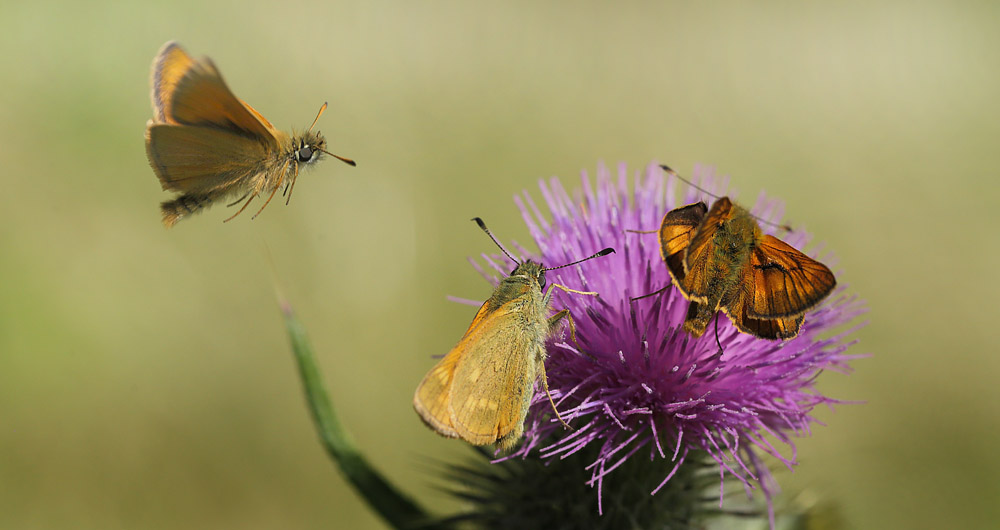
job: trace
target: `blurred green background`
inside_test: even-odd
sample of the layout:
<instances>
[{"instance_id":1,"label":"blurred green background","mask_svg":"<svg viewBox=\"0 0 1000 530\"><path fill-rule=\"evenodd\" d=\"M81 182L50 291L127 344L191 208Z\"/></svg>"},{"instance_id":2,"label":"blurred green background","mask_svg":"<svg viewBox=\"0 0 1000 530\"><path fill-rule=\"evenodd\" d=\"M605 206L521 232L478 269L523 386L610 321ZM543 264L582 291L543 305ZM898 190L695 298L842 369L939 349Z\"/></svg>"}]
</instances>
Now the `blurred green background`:
<instances>
[{"instance_id":1,"label":"blurred green background","mask_svg":"<svg viewBox=\"0 0 1000 530\"><path fill-rule=\"evenodd\" d=\"M820 388L831 396L868 403L816 411L824 425L799 442L799 467L776 473L789 498L805 489L839 502L853 528L993 528L1000 516L1000 393L995 271L1000 267L997 169L1000 165L1000 3L700 3L376 2L41 2L0 4L0 60L5 73L0 110L0 171L4 183L0 230L0 528L380 528L382 524L347 487L316 442L274 297L267 247L289 298L308 327L344 422L377 466L432 508L448 509L451 502L430 488L429 457L456 459L468 455L460 443L438 438L422 425L410 407L413 389L430 365L456 342L475 312L444 297L486 298L491 289L465 259L494 247L468 219L481 215L503 240L529 240L511 196L554 174L574 189L581 171L625 161L634 171L657 159L689 175L695 163L714 164L749 201L762 189L786 201L788 219L806 227L840 257L841 282L870 303L869 321L852 353L871 353L850 376L824 373ZM174 38L195 56L211 55L235 92L284 130L307 127L323 100L331 103L319 125L334 152L357 159L357 169L329 160L303 176L289 208L275 202L255 221L216 208L167 232L159 223L158 202L168 199L144 159L143 130L150 115L148 68L157 49Z\"/></svg>"}]
</instances>

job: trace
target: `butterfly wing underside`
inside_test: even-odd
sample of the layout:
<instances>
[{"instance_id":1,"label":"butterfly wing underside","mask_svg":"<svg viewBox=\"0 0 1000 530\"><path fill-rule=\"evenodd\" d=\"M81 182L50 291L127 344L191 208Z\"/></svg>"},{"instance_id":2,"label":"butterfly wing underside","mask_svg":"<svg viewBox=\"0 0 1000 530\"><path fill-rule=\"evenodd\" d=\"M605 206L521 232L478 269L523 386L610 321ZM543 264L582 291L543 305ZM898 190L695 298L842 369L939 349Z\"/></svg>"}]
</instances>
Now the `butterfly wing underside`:
<instances>
[{"instance_id":1,"label":"butterfly wing underside","mask_svg":"<svg viewBox=\"0 0 1000 530\"><path fill-rule=\"evenodd\" d=\"M247 179L258 173L259 168L247 165L246 160L262 159L266 153L260 144L250 139L222 130L204 127L191 127L159 124L150 126L147 130L147 152L148 158L164 189L188 193L204 193L227 189L237 182Z\"/></svg>"},{"instance_id":2,"label":"butterfly wing underside","mask_svg":"<svg viewBox=\"0 0 1000 530\"><path fill-rule=\"evenodd\" d=\"M460 437L453 424L451 410L451 389L457 367L471 343L480 333L479 328L497 308L490 299L483 304L464 335L457 345L431 369L418 386L414 396L414 408L425 422L441 435L449 437Z\"/></svg>"},{"instance_id":3,"label":"butterfly wing underside","mask_svg":"<svg viewBox=\"0 0 1000 530\"><path fill-rule=\"evenodd\" d=\"M265 160L268 154L280 148L278 139L285 137L255 110L232 93L211 61L207 57L196 61L174 42L166 44L154 60L152 71L152 98L154 117L147 125L146 144L148 158L164 189L190 193L207 194L230 186L257 173L263 168L252 162Z\"/></svg>"},{"instance_id":4,"label":"butterfly wing underside","mask_svg":"<svg viewBox=\"0 0 1000 530\"><path fill-rule=\"evenodd\" d=\"M450 399L450 388L453 380L455 369L462 352L456 347L437 363L423 379L417 389L414 396L414 407L424 422L438 433L446 437L457 438L459 435L452 424L449 405Z\"/></svg>"},{"instance_id":5,"label":"butterfly wing underside","mask_svg":"<svg viewBox=\"0 0 1000 530\"><path fill-rule=\"evenodd\" d=\"M169 42L160 50L153 62L151 83L152 89L151 97L154 113L153 123L164 123L173 122L172 118L168 118L170 105L178 83L192 67L194 60L181 48L174 42Z\"/></svg>"},{"instance_id":6,"label":"butterfly wing underside","mask_svg":"<svg viewBox=\"0 0 1000 530\"><path fill-rule=\"evenodd\" d=\"M520 439L532 396L538 368L535 361L539 356L537 349L542 340L529 331L535 327L525 321L526 313L514 306L528 302L521 297L507 302L485 318L483 323L462 341L465 345L464 355L457 365L451 390L450 405L453 424L460 436L476 446L498 442L502 447Z\"/></svg>"},{"instance_id":7,"label":"butterfly wing underside","mask_svg":"<svg viewBox=\"0 0 1000 530\"><path fill-rule=\"evenodd\" d=\"M707 207L703 201L672 210L664 216L659 232L661 247L661 256L665 262L674 284L680 289L686 276L684 265L684 259L698 226L707 212Z\"/></svg>"},{"instance_id":8,"label":"butterfly wing underside","mask_svg":"<svg viewBox=\"0 0 1000 530\"><path fill-rule=\"evenodd\" d=\"M498 442L504 446L519 439L523 431L523 424L533 392L537 368L534 363L536 337L524 330L524 312L516 306L527 302L523 297L515 297L497 306L492 298L484 304L461 340L427 375L418 387L414 399L414 407L427 424L444 436L459 437L474 445L484 445Z\"/></svg>"}]
</instances>

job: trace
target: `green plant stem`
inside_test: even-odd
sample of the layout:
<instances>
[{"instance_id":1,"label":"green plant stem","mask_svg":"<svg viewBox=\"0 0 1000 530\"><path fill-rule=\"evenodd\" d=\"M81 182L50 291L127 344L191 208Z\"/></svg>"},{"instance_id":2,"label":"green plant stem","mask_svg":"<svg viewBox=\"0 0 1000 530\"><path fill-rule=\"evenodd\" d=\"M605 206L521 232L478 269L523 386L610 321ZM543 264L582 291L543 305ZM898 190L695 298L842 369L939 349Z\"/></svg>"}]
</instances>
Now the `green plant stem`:
<instances>
[{"instance_id":1,"label":"green plant stem","mask_svg":"<svg viewBox=\"0 0 1000 530\"><path fill-rule=\"evenodd\" d=\"M324 448L338 465L346 478L377 513L395 528L409 528L425 526L430 517L419 505L392 484L367 461L339 421L323 383L321 374L303 326L295 315L291 306L285 300L279 300L304 388L307 402Z\"/></svg>"}]
</instances>

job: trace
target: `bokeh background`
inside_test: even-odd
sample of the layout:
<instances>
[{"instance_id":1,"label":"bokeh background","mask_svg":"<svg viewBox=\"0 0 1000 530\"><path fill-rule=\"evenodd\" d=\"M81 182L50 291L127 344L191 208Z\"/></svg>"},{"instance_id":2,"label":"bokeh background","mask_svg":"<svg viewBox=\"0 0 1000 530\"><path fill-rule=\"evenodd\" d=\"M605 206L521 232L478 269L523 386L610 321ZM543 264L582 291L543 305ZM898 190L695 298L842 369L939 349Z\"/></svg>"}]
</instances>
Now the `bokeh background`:
<instances>
[{"instance_id":1,"label":"bokeh background","mask_svg":"<svg viewBox=\"0 0 1000 530\"><path fill-rule=\"evenodd\" d=\"M714 165L748 201L762 190L787 201L787 219L807 228L840 258L841 281L869 302L870 314L853 353L870 353L849 376L826 372L819 383L827 395L868 403L816 411L825 424L799 443L799 467L777 475L789 498L805 490L838 503L852 528L993 528L1000 517L1000 401L996 272L1000 267L997 169L1000 165L1000 4L985 2L694 3L516 2L37 2L0 3L0 179L0 528L381 528L323 454L308 418L275 299L268 252L287 295L308 327L344 422L378 467L432 509L454 506L430 487L429 458L456 460L469 455L459 442L440 439L422 425L410 407L413 389L438 354L446 353L465 329L475 310L446 300L447 294L482 300L491 290L465 259L494 247L468 219L481 215L504 241L530 239L510 198L553 174L575 188L581 171L624 162L634 171L657 159L688 175L696 163ZM254 222L246 214L225 225L226 209L216 208L167 232L160 224L157 203L166 199L145 159L142 130L150 116L148 66L161 44L172 39L216 61L231 87L280 128L306 127L323 101L331 102L319 125L334 152L357 159L357 169L328 160L303 177L290 207L274 203Z\"/></svg>"}]
</instances>

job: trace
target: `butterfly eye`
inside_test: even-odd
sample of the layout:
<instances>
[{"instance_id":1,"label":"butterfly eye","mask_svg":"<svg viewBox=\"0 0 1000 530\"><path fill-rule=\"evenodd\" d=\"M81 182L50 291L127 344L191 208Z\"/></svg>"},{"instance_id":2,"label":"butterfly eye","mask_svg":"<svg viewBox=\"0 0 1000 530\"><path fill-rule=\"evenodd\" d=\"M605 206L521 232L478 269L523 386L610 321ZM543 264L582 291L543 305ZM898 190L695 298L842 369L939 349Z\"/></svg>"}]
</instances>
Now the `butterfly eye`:
<instances>
[{"instance_id":1,"label":"butterfly eye","mask_svg":"<svg viewBox=\"0 0 1000 530\"><path fill-rule=\"evenodd\" d=\"M305 145L297 151L298 162L308 162L312 159L314 152L309 146Z\"/></svg>"}]
</instances>

